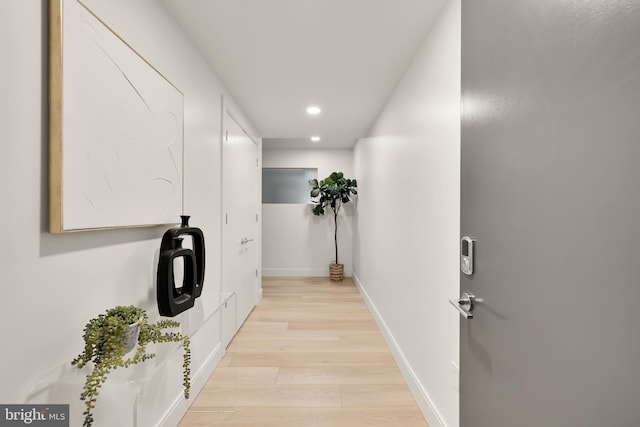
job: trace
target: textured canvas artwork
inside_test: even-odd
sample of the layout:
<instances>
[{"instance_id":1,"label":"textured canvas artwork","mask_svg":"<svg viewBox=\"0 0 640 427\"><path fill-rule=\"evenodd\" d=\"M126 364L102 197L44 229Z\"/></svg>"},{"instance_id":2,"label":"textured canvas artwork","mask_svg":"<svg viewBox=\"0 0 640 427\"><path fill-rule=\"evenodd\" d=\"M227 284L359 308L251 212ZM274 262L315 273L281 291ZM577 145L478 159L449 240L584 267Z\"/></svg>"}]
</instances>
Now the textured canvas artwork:
<instances>
[{"instance_id":1,"label":"textured canvas artwork","mask_svg":"<svg viewBox=\"0 0 640 427\"><path fill-rule=\"evenodd\" d=\"M50 231L57 232L107 228L144 226L179 222L183 201L183 94L127 43L78 0L60 0L60 18L59 34L60 52L52 48L52 80L59 79L60 87L52 81L51 177L52 181ZM60 64L55 63L55 55L59 55ZM53 24L52 32L57 30Z\"/></svg>"}]
</instances>

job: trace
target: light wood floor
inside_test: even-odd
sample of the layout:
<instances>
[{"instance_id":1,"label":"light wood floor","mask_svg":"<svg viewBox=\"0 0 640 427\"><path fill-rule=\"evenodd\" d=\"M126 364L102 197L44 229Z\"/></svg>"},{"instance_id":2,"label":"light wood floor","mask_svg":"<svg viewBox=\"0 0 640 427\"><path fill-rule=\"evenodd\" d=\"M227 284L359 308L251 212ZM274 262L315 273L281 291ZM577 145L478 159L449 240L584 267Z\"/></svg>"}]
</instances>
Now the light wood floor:
<instances>
[{"instance_id":1,"label":"light wood floor","mask_svg":"<svg viewBox=\"0 0 640 427\"><path fill-rule=\"evenodd\" d=\"M283 427L428 427L405 383L379 331L352 281L348 279L341 283L331 282L327 279L263 278L263 301L256 307L229 346L226 355L182 421L179 427L210 426Z\"/></svg>"}]
</instances>

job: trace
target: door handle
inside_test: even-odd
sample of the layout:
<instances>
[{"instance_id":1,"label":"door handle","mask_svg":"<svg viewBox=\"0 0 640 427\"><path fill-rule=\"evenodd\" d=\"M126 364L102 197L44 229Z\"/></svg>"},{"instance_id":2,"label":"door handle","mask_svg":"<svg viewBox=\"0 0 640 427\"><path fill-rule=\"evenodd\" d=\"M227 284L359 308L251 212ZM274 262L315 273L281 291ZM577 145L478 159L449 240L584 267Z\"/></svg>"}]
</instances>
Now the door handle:
<instances>
[{"instance_id":1,"label":"door handle","mask_svg":"<svg viewBox=\"0 0 640 427\"><path fill-rule=\"evenodd\" d=\"M240 241L241 245L243 245L254 240L255 239L249 239L245 237L243 239L242 237L241 243Z\"/></svg>"},{"instance_id":2,"label":"door handle","mask_svg":"<svg viewBox=\"0 0 640 427\"><path fill-rule=\"evenodd\" d=\"M449 301L460 313L465 319L473 319L474 317L472 312L475 303L481 301L476 298L474 294L470 293L463 293L459 299L450 299Z\"/></svg>"}]
</instances>

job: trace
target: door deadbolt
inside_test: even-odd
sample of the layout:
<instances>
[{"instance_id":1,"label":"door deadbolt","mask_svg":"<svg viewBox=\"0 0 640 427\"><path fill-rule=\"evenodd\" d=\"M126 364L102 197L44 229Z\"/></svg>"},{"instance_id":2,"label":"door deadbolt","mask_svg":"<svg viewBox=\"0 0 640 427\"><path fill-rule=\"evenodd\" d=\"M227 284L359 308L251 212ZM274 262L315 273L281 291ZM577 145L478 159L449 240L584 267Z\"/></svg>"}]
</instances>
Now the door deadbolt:
<instances>
[{"instance_id":1,"label":"door deadbolt","mask_svg":"<svg viewBox=\"0 0 640 427\"><path fill-rule=\"evenodd\" d=\"M474 272L474 255L475 243L476 241L473 237L466 236L461 239L461 249L460 247L461 256L460 260L461 266L461 270L464 274L468 275L472 275Z\"/></svg>"}]
</instances>

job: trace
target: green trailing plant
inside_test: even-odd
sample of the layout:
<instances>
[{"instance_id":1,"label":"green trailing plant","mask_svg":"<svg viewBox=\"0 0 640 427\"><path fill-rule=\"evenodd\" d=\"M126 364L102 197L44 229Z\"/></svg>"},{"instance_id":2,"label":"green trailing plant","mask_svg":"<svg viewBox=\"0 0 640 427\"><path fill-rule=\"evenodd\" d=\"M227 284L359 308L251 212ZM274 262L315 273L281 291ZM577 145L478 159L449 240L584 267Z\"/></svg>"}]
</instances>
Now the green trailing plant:
<instances>
[{"instance_id":1,"label":"green trailing plant","mask_svg":"<svg viewBox=\"0 0 640 427\"><path fill-rule=\"evenodd\" d=\"M147 353L146 346L150 343L182 342L183 350L183 383L185 400L190 396L190 341L188 337L179 332L164 330L179 328L179 322L171 320L161 320L153 324L148 324L148 315L143 309L133 306L119 306L106 310L106 314L101 314L88 322L84 329L85 350L70 363L81 369L92 361L93 369L87 376L80 399L85 402L84 421L82 426L91 427L94 421L93 412L101 388L110 372L119 367L127 367L155 357L155 353ZM131 324L139 324L139 333L137 339L138 347L132 357L125 358L125 337Z\"/></svg>"},{"instance_id":2,"label":"green trailing plant","mask_svg":"<svg viewBox=\"0 0 640 427\"><path fill-rule=\"evenodd\" d=\"M338 264L338 246L337 241L338 219L338 214L342 204L348 203L354 195L357 195L357 181L354 179L347 179L342 172L333 172L326 178L320 182L316 179L309 180L308 182L311 187L310 195L313 200L314 205L312 209L313 214L317 216L324 215L328 207L333 211L334 219L335 264Z\"/></svg>"}]
</instances>

